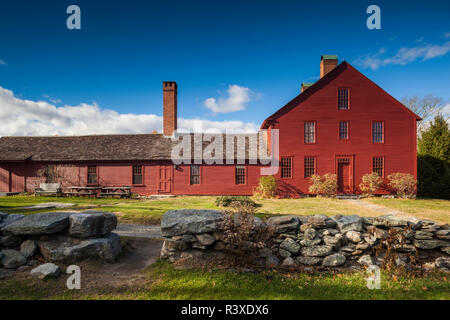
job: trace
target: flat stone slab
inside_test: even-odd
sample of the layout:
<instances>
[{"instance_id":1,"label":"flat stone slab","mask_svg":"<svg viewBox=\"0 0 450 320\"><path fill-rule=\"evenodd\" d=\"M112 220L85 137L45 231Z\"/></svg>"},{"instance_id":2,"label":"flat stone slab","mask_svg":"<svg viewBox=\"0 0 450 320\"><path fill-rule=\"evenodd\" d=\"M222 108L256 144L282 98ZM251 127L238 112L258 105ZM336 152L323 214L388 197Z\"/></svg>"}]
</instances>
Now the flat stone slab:
<instances>
[{"instance_id":1,"label":"flat stone slab","mask_svg":"<svg viewBox=\"0 0 450 320\"><path fill-rule=\"evenodd\" d=\"M52 263L45 263L31 270L30 275L41 279L56 278L60 275L61 271L59 267L56 265Z\"/></svg>"},{"instance_id":2,"label":"flat stone slab","mask_svg":"<svg viewBox=\"0 0 450 320\"><path fill-rule=\"evenodd\" d=\"M17 235L41 235L57 233L62 231L68 228L69 224L69 217L74 213L70 212L49 212L51 213L34 214L28 215L19 220L9 224L3 228L3 232L12 234Z\"/></svg>"},{"instance_id":3,"label":"flat stone slab","mask_svg":"<svg viewBox=\"0 0 450 320\"><path fill-rule=\"evenodd\" d=\"M114 232L123 237L147 238L150 239L157 239L159 240L163 238L160 225L141 225L121 223L116 226L117 227Z\"/></svg>"},{"instance_id":4,"label":"flat stone slab","mask_svg":"<svg viewBox=\"0 0 450 320\"><path fill-rule=\"evenodd\" d=\"M69 218L70 227L69 228L69 234L72 236L85 238L89 237L102 236L108 234L117 227L117 218L115 214L108 212L97 212L97 211L89 213L89 211L85 211L84 213L78 213L72 214Z\"/></svg>"},{"instance_id":5,"label":"flat stone slab","mask_svg":"<svg viewBox=\"0 0 450 320\"><path fill-rule=\"evenodd\" d=\"M162 219L161 225L162 235L166 237L185 234L198 234L218 231L221 223L223 220L223 214L216 210L179 209L181 210L170 210L165 213Z\"/></svg>"},{"instance_id":6,"label":"flat stone slab","mask_svg":"<svg viewBox=\"0 0 450 320\"><path fill-rule=\"evenodd\" d=\"M48 203L41 203L36 205L28 206L24 206L19 208L22 209L37 210L46 209L62 209L72 207L76 205L72 203L51 202Z\"/></svg>"}]
</instances>

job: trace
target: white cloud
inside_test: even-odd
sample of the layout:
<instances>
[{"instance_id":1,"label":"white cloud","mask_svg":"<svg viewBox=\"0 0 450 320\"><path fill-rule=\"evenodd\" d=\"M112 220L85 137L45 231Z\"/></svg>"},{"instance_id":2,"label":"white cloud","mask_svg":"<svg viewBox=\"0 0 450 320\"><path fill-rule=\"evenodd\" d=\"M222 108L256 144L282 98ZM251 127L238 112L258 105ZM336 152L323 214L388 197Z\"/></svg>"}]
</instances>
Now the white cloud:
<instances>
[{"instance_id":1,"label":"white cloud","mask_svg":"<svg viewBox=\"0 0 450 320\"><path fill-rule=\"evenodd\" d=\"M378 52L364 55L355 60L355 64L361 67L376 70L382 66L393 65L405 65L420 59L424 61L445 55L450 52L450 41L440 44L423 44L413 47L404 47L399 49L396 54L390 57L384 57L386 50L382 47Z\"/></svg>"},{"instance_id":2,"label":"white cloud","mask_svg":"<svg viewBox=\"0 0 450 320\"><path fill-rule=\"evenodd\" d=\"M82 103L76 106L64 106L58 107L46 101L34 101L17 98L12 91L0 87L0 136L31 136L76 135L130 133L150 133L154 130L162 133L162 117L154 114L145 114L119 113L113 110L100 108L95 102L91 104ZM180 118L178 122L178 128L188 130L217 130L235 132L256 132L258 127L255 123L238 121L213 121L198 119L186 119Z\"/></svg>"},{"instance_id":3,"label":"white cloud","mask_svg":"<svg viewBox=\"0 0 450 320\"><path fill-rule=\"evenodd\" d=\"M252 91L248 88L237 85L230 85L227 90L228 96L227 98L221 97L217 99L212 97L205 100L204 105L215 113L228 113L232 112L239 111L246 109L246 105L251 99Z\"/></svg>"},{"instance_id":4,"label":"white cloud","mask_svg":"<svg viewBox=\"0 0 450 320\"><path fill-rule=\"evenodd\" d=\"M0 59L0 65L6 65L7 64L4 60Z\"/></svg>"},{"instance_id":5,"label":"white cloud","mask_svg":"<svg viewBox=\"0 0 450 320\"><path fill-rule=\"evenodd\" d=\"M46 94L43 94L42 96L54 104L57 104L62 102L62 100L58 98L53 98Z\"/></svg>"}]
</instances>

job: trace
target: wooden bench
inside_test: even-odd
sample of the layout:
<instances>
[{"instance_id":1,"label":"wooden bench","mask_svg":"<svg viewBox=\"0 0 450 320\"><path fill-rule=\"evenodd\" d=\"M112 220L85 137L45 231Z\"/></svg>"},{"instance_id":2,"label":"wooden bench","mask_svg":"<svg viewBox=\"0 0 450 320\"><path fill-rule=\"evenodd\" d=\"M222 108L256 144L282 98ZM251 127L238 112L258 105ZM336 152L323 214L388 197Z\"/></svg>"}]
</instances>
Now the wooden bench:
<instances>
[{"instance_id":1,"label":"wooden bench","mask_svg":"<svg viewBox=\"0 0 450 320\"><path fill-rule=\"evenodd\" d=\"M40 196L45 195L53 195L58 196L62 195L62 192L60 183L41 183L39 188L36 188L35 191L35 196L38 195Z\"/></svg>"}]
</instances>

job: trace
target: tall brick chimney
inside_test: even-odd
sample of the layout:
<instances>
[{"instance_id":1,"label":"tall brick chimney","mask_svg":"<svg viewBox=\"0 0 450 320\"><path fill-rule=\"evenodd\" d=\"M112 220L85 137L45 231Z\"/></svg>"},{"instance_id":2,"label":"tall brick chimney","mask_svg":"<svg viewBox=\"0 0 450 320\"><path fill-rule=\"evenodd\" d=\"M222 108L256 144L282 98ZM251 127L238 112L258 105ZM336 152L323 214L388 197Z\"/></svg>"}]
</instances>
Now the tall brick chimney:
<instances>
[{"instance_id":1,"label":"tall brick chimney","mask_svg":"<svg viewBox=\"0 0 450 320\"><path fill-rule=\"evenodd\" d=\"M338 63L338 59L337 55L323 55L321 56L320 69L320 78L321 78L336 67Z\"/></svg>"},{"instance_id":2,"label":"tall brick chimney","mask_svg":"<svg viewBox=\"0 0 450 320\"><path fill-rule=\"evenodd\" d=\"M165 136L172 136L174 132L177 128L177 86L176 82L172 81L164 81L163 84L163 132Z\"/></svg>"}]
</instances>

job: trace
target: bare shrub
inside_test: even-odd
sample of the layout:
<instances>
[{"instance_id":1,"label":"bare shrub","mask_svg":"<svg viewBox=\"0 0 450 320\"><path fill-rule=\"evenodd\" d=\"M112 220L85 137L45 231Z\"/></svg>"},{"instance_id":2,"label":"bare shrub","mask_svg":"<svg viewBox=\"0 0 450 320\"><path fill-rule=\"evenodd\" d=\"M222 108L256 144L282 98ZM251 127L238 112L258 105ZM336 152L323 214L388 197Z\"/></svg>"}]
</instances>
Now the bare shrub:
<instances>
[{"instance_id":1,"label":"bare shrub","mask_svg":"<svg viewBox=\"0 0 450 320\"><path fill-rule=\"evenodd\" d=\"M264 199L267 198L274 198L278 187L277 184L276 178L273 176L263 176L261 177L260 177L258 186L254 190L253 194L255 197Z\"/></svg>"},{"instance_id":2,"label":"bare shrub","mask_svg":"<svg viewBox=\"0 0 450 320\"><path fill-rule=\"evenodd\" d=\"M311 193L319 195L328 197L333 196L337 193L338 188L337 181L337 175L335 174L328 173L322 176L316 174L311 176L310 180L312 184L310 185L309 190Z\"/></svg>"},{"instance_id":3,"label":"bare shrub","mask_svg":"<svg viewBox=\"0 0 450 320\"><path fill-rule=\"evenodd\" d=\"M383 179L375 172L371 172L373 173L363 175L362 177L362 181L359 185L361 192L365 195L369 196L373 196L376 190L378 190L383 182Z\"/></svg>"},{"instance_id":4,"label":"bare shrub","mask_svg":"<svg viewBox=\"0 0 450 320\"><path fill-rule=\"evenodd\" d=\"M226 258L226 264L233 266L241 266L252 267L257 259L260 249L271 246L275 231L273 227L269 226L264 223L255 223L255 208L247 204L233 203L231 209L223 210L224 219L222 223L222 231L220 235L220 239L224 245L224 251Z\"/></svg>"},{"instance_id":5,"label":"bare shrub","mask_svg":"<svg viewBox=\"0 0 450 320\"><path fill-rule=\"evenodd\" d=\"M416 194L417 188L417 181L414 176L408 173L393 173L388 176L389 181L389 185L396 193L399 197L406 198L414 198Z\"/></svg>"}]
</instances>

